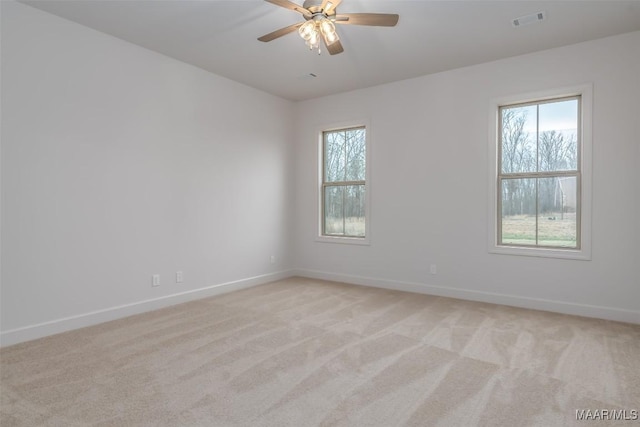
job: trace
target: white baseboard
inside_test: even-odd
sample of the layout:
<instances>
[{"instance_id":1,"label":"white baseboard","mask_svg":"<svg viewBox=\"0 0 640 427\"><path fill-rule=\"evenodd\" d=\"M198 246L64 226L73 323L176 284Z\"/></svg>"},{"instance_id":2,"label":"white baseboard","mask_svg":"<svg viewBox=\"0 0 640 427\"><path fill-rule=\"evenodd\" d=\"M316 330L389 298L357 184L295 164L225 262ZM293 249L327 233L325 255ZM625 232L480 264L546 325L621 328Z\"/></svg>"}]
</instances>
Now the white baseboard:
<instances>
[{"instance_id":1,"label":"white baseboard","mask_svg":"<svg viewBox=\"0 0 640 427\"><path fill-rule=\"evenodd\" d=\"M429 285L422 283L397 281L304 269L297 269L292 272L297 276L367 286L447 297L512 306L531 309L617 321L636 324L640 324L640 311L629 310L609 307L573 303L487 292L458 288L451 288Z\"/></svg>"},{"instance_id":2,"label":"white baseboard","mask_svg":"<svg viewBox=\"0 0 640 427\"><path fill-rule=\"evenodd\" d=\"M304 269L295 269L277 272L214 285L207 287L96 311L5 331L0 333L0 347L7 346L55 334L85 327L142 313L189 301L247 288L290 277L297 276L374 287L498 304L624 322L640 324L640 311L565 302L478 291L466 289L441 287L414 282L407 282Z\"/></svg>"},{"instance_id":3,"label":"white baseboard","mask_svg":"<svg viewBox=\"0 0 640 427\"><path fill-rule=\"evenodd\" d=\"M142 301L109 308L28 326L5 331L0 333L0 346L3 347L55 334L85 327L138 314L181 303L251 287L293 276L292 270L286 270L229 282Z\"/></svg>"}]
</instances>

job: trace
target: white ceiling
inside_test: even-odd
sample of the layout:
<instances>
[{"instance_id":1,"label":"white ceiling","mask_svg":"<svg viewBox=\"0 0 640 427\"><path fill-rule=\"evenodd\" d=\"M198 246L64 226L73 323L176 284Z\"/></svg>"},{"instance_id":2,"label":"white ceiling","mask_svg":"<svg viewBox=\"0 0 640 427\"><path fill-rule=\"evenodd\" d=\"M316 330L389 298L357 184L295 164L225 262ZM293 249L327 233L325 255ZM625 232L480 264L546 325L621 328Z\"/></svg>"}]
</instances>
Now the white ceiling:
<instances>
[{"instance_id":1,"label":"white ceiling","mask_svg":"<svg viewBox=\"0 0 640 427\"><path fill-rule=\"evenodd\" d=\"M493 1L343 0L337 13L398 13L400 17L397 27L386 28L345 25L337 27L345 52L334 56L310 52L295 32L268 43L259 42L256 38L277 29L303 20L299 13L259 0L156 0L23 0L24 3L267 92L292 100L303 100L404 79L627 32L640 30L640 1ZM511 19L541 11L546 12L547 20L518 28L512 26Z\"/></svg>"}]
</instances>

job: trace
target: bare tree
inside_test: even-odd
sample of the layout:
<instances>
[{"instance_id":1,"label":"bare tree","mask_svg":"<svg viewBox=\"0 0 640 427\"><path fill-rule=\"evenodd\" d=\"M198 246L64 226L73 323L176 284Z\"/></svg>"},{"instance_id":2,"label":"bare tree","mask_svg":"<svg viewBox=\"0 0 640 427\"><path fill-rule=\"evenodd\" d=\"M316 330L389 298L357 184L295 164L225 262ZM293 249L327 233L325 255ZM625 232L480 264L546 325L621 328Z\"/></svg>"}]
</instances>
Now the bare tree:
<instances>
[{"instance_id":1,"label":"bare tree","mask_svg":"<svg viewBox=\"0 0 640 427\"><path fill-rule=\"evenodd\" d=\"M520 109L502 109L501 154L501 165L503 173L509 173L526 172L535 170L535 143L531 141L524 129L526 122L526 110ZM504 215L511 215L531 213L532 207L535 211L535 201L531 198L535 196L535 184L532 180L520 179L507 179L502 187L502 203Z\"/></svg>"},{"instance_id":2,"label":"bare tree","mask_svg":"<svg viewBox=\"0 0 640 427\"><path fill-rule=\"evenodd\" d=\"M538 144L538 169L541 171L551 171L574 170L577 168L577 142L574 135L567 136L560 132L553 130L540 133ZM558 212L562 210L562 196L558 190L558 178L547 178L539 180L539 209L541 213L554 212Z\"/></svg>"}]
</instances>

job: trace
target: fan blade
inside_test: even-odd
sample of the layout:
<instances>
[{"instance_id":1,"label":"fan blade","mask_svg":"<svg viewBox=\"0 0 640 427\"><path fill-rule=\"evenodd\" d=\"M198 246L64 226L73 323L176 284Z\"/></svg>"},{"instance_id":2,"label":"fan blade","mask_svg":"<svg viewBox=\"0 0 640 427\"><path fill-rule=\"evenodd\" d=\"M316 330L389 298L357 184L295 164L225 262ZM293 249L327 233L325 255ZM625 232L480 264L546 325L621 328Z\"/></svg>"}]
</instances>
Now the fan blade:
<instances>
[{"instance_id":1,"label":"fan blade","mask_svg":"<svg viewBox=\"0 0 640 427\"><path fill-rule=\"evenodd\" d=\"M321 7L321 10L327 15L331 15L342 1L343 0L323 0Z\"/></svg>"},{"instance_id":2,"label":"fan blade","mask_svg":"<svg viewBox=\"0 0 640 427\"><path fill-rule=\"evenodd\" d=\"M298 29L303 23L297 23L277 30L262 36L257 39L263 42L268 42L278 38L294 31Z\"/></svg>"},{"instance_id":3,"label":"fan blade","mask_svg":"<svg viewBox=\"0 0 640 427\"><path fill-rule=\"evenodd\" d=\"M264 0L275 5L288 9L296 11L304 15L305 16L312 16L311 12L303 7L291 2L287 0Z\"/></svg>"},{"instance_id":4,"label":"fan blade","mask_svg":"<svg viewBox=\"0 0 640 427\"><path fill-rule=\"evenodd\" d=\"M333 55L341 53L344 51L343 47L339 39L336 40L336 41L329 45L327 45L325 40L325 45L330 55Z\"/></svg>"},{"instance_id":5,"label":"fan blade","mask_svg":"<svg viewBox=\"0 0 640 427\"><path fill-rule=\"evenodd\" d=\"M399 15L395 14L358 13L340 14L336 16L336 23L342 24L353 25L383 26L391 27L396 25L399 19Z\"/></svg>"}]
</instances>

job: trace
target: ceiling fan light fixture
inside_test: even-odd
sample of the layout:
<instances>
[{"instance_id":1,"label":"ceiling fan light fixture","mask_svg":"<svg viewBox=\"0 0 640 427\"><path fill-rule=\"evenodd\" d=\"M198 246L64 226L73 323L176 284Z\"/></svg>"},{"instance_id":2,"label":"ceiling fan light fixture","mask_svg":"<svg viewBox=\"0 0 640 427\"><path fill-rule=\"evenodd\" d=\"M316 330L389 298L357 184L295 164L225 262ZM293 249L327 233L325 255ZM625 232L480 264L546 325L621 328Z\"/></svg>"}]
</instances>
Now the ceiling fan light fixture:
<instances>
[{"instance_id":1,"label":"ceiling fan light fixture","mask_svg":"<svg viewBox=\"0 0 640 427\"><path fill-rule=\"evenodd\" d=\"M314 31L311 37L306 43L310 50L317 49L319 50L319 43L320 39L319 35L317 31Z\"/></svg>"},{"instance_id":2,"label":"ceiling fan light fixture","mask_svg":"<svg viewBox=\"0 0 640 427\"><path fill-rule=\"evenodd\" d=\"M317 49L318 54L320 54L320 42L324 43L330 55L334 55L345 52L336 30L336 24L360 25L373 26L392 27L397 24L399 16L395 14L363 13L353 13L338 15L336 10L343 0L305 0L302 6L288 0L264 0L277 6L298 12L304 17L305 21L285 27L259 37L258 41L268 42L293 32L297 30L300 36L311 50Z\"/></svg>"},{"instance_id":3,"label":"ceiling fan light fixture","mask_svg":"<svg viewBox=\"0 0 640 427\"><path fill-rule=\"evenodd\" d=\"M318 49L319 52L320 33L314 20L308 20L303 24L299 27L298 31L300 36L305 40L305 44L309 47L310 50Z\"/></svg>"},{"instance_id":4,"label":"ceiling fan light fixture","mask_svg":"<svg viewBox=\"0 0 640 427\"><path fill-rule=\"evenodd\" d=\"M298 30L299 34L305 41L308 41L315 35L313 34L317 32L315 27L315 23L313 20L309 20L300 26Z\"/></svg>"},{"instance_id":5,"label":"ceiling fan light fixture","mask_svg":"<svg viewBox=\"0 0 640 427\"><path fill-rule=\"evenodd\" d=\"M327 45L330 45L334 43L338 40L338 36L335 27L334 23L330 20L326 18L322 18L319 22L320 31L322 34Z\"/></svg>"}]
</instances>

